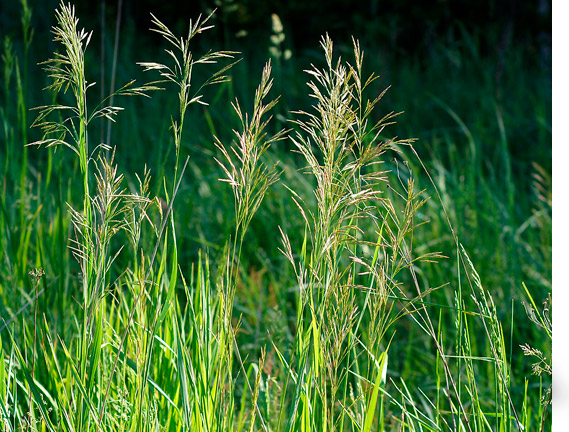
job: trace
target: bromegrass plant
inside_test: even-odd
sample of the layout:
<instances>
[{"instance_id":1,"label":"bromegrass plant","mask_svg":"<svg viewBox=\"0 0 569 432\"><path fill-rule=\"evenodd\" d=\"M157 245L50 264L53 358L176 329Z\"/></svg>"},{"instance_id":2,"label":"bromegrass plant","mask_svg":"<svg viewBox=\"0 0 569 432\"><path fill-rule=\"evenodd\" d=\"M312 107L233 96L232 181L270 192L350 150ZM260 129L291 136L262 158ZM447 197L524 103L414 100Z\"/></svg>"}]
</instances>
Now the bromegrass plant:
<instances>
[{"instance_id":1,"label":"bromegrass plant","mask_svg":"<svg viewBox=\"0 0 569 432\"><path fill-rule=\"evenodd\" d=\"M211 15L190 23L187 35L180 37L152 15L153 30L167 43L166 61L140 63L147 75L158 72L156 80L139 86L132 80L104 100L92 104L85 54L92 34L80 29L73 6L61 2L56 12L55 41L61 50L45 63L52 103L41 107L34 124L44 135L27 148L26 79L19 78L18 62L9 39L4 46L4 104L1 111L5 134L1 222L4 263L0 273L0 427L4 430L275 431L421 431L550 430L550 345L523 344L513 358L514 324L507 325L496 304L504 297L486 289L477 271L477 254L463 246L451 188L464 184L441 168L434 172L419 158L412 139L398 139L389 134L398 113L382 112L386 91L377 93L377 75L367 75L359 42L352 40L351 61L336 57L330 37L322 38L323 65L308 68L310 107L289 113L289 131L271 117L280 97L274 93L271 63L265 65L251 105L232 99L223 113L208 112L207 87L219 84L216 100L228 89L241 94L240 81L226 84L236 69L237 52L208 50L202 55L195 54L195 39L210 28ZM175 88L174 110L162 148L174 147L174 161L165 158L156 180L145 167L142 176L127 174L119 157L124 141L113 147L92 141L95 119L121 122L123 108L109 104L120 96L149 96L170 99L169 85ZM214 175L193 180L222 197L232 197L217 216L228 232L219 245L201 238L196 260L188 260L188 219L180 203L191 190L188 177L207 170ZM547 255L530 237L529 225L538 224L546 241L550 219L547 171L535 165L536 212L515 234L526 239L528 253L535 248ZM281 196L279 218L262 221L273 226L272 256L258 272L247 255L258 241L259 216L265 217L277 200ZM214 133L206 139L210 166L192 165L186 152L203 120ZM550 305L540 314L530 291L523 284L529 322L551 342ZM31 10L23 1L24 56L31 45ZM31 163L27 153L40 150L48 156ZM14 72L17 109L10 110ZM505 207L514 212L514 196L511 188ZM66 172L76 176L67 184L60 180ZM527 373L518 368L531 356ZM484 171L478 158L473 174ZM425 188L433 188L436 200L430 199ZM292 146L296 154L286 155L284 146ZM436 269L454 266L454 273ZM469 148L478 152L474 138ZM528 373L541 375L538 383ZM428 223L434 208L438 215Z\"/></svg>"}]
</instances>

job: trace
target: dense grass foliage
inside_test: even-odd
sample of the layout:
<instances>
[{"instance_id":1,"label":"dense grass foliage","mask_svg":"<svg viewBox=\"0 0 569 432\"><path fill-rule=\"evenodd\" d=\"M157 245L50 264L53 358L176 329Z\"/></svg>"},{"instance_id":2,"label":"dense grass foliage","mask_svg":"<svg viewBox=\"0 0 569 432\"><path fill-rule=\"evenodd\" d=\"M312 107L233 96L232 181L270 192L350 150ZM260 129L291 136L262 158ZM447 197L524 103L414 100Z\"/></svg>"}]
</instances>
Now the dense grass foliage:
<instances>
[{"instance_id":1,"label":"dense grass foliage","mask_svg":"<svg viewBox=\"0 0 569 432\"><path fill-rule=\"evenodd\" d=\"M449 45L443 40L422 58L401 59L354 40L333 42L327 35L300 57L290 50L280 18L273 14L266 53L249 53L246 44L230 50L207 44L213 16L200 16L180 36L156 15L150 18L151 31L141 36L126 31L113 67L96 53L95 34L83 29L72 5L62 2L54 13L53 44L33 33L31 8L22 0L22 36L3 35L0 176L0 430L5 431L231 431L478 431L551 430L551 71L527 60L527 51L498 49L496 58L481 55L477 38L465 31ZM142 58L133 58L133 46L153 39ZM36 46L49 46L53 54L36 59Z\"/></svg>"}]
</instances>

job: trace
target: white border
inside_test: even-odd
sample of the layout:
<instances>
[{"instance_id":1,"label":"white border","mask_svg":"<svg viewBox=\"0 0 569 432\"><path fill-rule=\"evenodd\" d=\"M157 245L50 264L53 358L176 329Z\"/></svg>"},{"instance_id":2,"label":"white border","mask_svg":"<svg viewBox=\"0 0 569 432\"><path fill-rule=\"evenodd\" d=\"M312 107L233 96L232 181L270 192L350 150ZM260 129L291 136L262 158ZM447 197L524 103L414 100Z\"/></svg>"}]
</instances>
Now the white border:
<instances>
[{"instance_id":1,"label":"white border","mask_svg":"<svg viewBox=\"0 0 569 432\"><path fill-rule=\"evenodd\" d=\"M553 230L553 331L554 335L553 342L553 431L568 431L569 417L569 361L569 339L566 333L569 328L569 312L563 309L569 300L568 267L567 260L569 256L569 193L566 189L569 177L568 156L569 135L565 129L569 125L568 112L569 82L569 23L569 2L565 0L555 0L552 5L553 29L552 39L553 77L553 106L552 119L553 141L553 195L554 199Z\"/></svg>"}]
</instances>

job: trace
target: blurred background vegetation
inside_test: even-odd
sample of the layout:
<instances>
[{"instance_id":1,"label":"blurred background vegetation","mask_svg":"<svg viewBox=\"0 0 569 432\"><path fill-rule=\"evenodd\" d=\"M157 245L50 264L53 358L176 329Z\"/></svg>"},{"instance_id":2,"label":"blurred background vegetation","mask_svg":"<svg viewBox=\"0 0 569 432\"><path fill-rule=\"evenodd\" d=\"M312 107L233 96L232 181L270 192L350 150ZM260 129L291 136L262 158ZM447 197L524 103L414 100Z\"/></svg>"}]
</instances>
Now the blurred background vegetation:
<instances>
[{"instance_id":1,"label":"blurred background vegetation","mask_svg":"<svg viewBox=\"0 0 569 432\"><path fill-rule=\"evenodd\" d=\"M250 100L263 64L271 58L274 64L276 92L283 94L274 128L282 127L290 117L289 112L311 104L306 87L306 70L312 63L321 64L320 37L328 31L340 54L350 55L352 36L360 41L366 56L365 68L381 75L377 90L392 86L382 101L383 113L405 111L391 130L392 136L419 138L415 147L452 204L453 220L462 241L478 255L483 279L513 289L523 281L550 286L551 257L542 248L551 248L548 235L539 239L539 252L518 242L531 235L532 215L550 202L551 146L551 3L545 0L471 2L464 0L383 2L378 0L351 2L344 0L271 2L247 0L168 2L155 0L75 1L82 26L94 32L87 55L87 79L98 84L92 91L104 93L131 79L146 80L136 62L165 57L159 36L149 31L151 11L178 34L184 34L190 20L217 9L213 22L216 27L203 38L195 40L197 53L213 49L228 49L242 52L242 61L232 70L233 82L210 91L208 107L193 107L192 133L186 136L184 145L197 176L188 176L188 187L203 195L208 193L208 185L219 177L218 168L212 160L212 133L223 139L232 136L227 124L238 124L227 103L235 98ZM126 172L141 172L147 163L159 179L168 158L174 157L165 139L174 101L166 91L147 101L123 100L116 102L127 108L109 133L108 125L102 123L96 140L106 141L110 136ZM28 1L32 13L33 43L27 48L22 34L20 1L2 0L0 23L3 37L10 37L18 60L28 108L49 102L49 94L40 90L48 84L39 64L55 49L50 32L58 0ZM194 207L193 194L187 194L187 217L199 227L199 239L188 239L187 253L194 257L203 244L223 244L224 199L230 197L216 194ZM260 224L258 242L269 242L275 227ZM46 152L29 149L30 160L39 165ZM290 142L281 143L284 159L293 158ZM274 256L273 243L259 249ZM163 106L164 117L156 116L155 106ZM38 130L32 130L29 139L38 138ZM277 190L274 199L286 200ZM198 177L208 182L194 184ZM272 209L269 202L263 211Z\"/></svg>"}]
</instances>

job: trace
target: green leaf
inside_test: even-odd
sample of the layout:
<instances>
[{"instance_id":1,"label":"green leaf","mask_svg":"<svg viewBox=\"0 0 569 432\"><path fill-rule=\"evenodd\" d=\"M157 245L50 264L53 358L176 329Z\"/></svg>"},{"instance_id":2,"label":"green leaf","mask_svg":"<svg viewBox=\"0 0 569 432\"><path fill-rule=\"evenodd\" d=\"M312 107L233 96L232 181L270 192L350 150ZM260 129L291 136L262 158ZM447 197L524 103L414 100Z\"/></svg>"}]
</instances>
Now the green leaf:
<instances>
[{"instance_id":1,"label":"green leaf","mask_svg":"<svg viewBox=\"0 0 569 432\"><path fill-rule=\"evenodd\" d=\"M378 372L376 380L373 389L372 394L365 417L363 432L369 432L372 426L379 393L380 387L385 384L387 367L387 352L381 353L381 355L378 367Z\"/></svg>"},{"instance_id":2,"label":"green leaf","mask_svg":"<svg viewBox=\"0 0 569 432\"><path fill-rule=\"evenodd\" d=\"M11 340L15 347L15 352L19 362L20 362L21 369L32 393L35 404L39 409L43 419L49 430L55 432L55 428L51 421L41 396L40 389L34 379L30 374L29 370L23 357L19 349L15 345L15 341Z\"/></svg>"},{"instance_id":3,"label":"green leaf","mask_svg":"<svg viewBox=\"0 0 569 432\"><path fill-rule=\"evenodd\" d=\"M6 398L7 392L6 383L6 379L4 361L4 355L2 347L2 340L0 337L0 405L5 405L3 404L7 403Z\"/></svg>"},{"instance_id":4,"label":"green leaf","mask_svg":"<svg viewBox=\"0 0 569 432\"><path fill-rule=\"evenodd\" d=\"M93 386L96 374L100 359L102 339L102 322L101 311L100 309L96 311L95 318L95 333L93 342L91 346L89 358L90 360L90 366L88 387L89 393L93 388Z\"/></svg>"}]
</instances>

